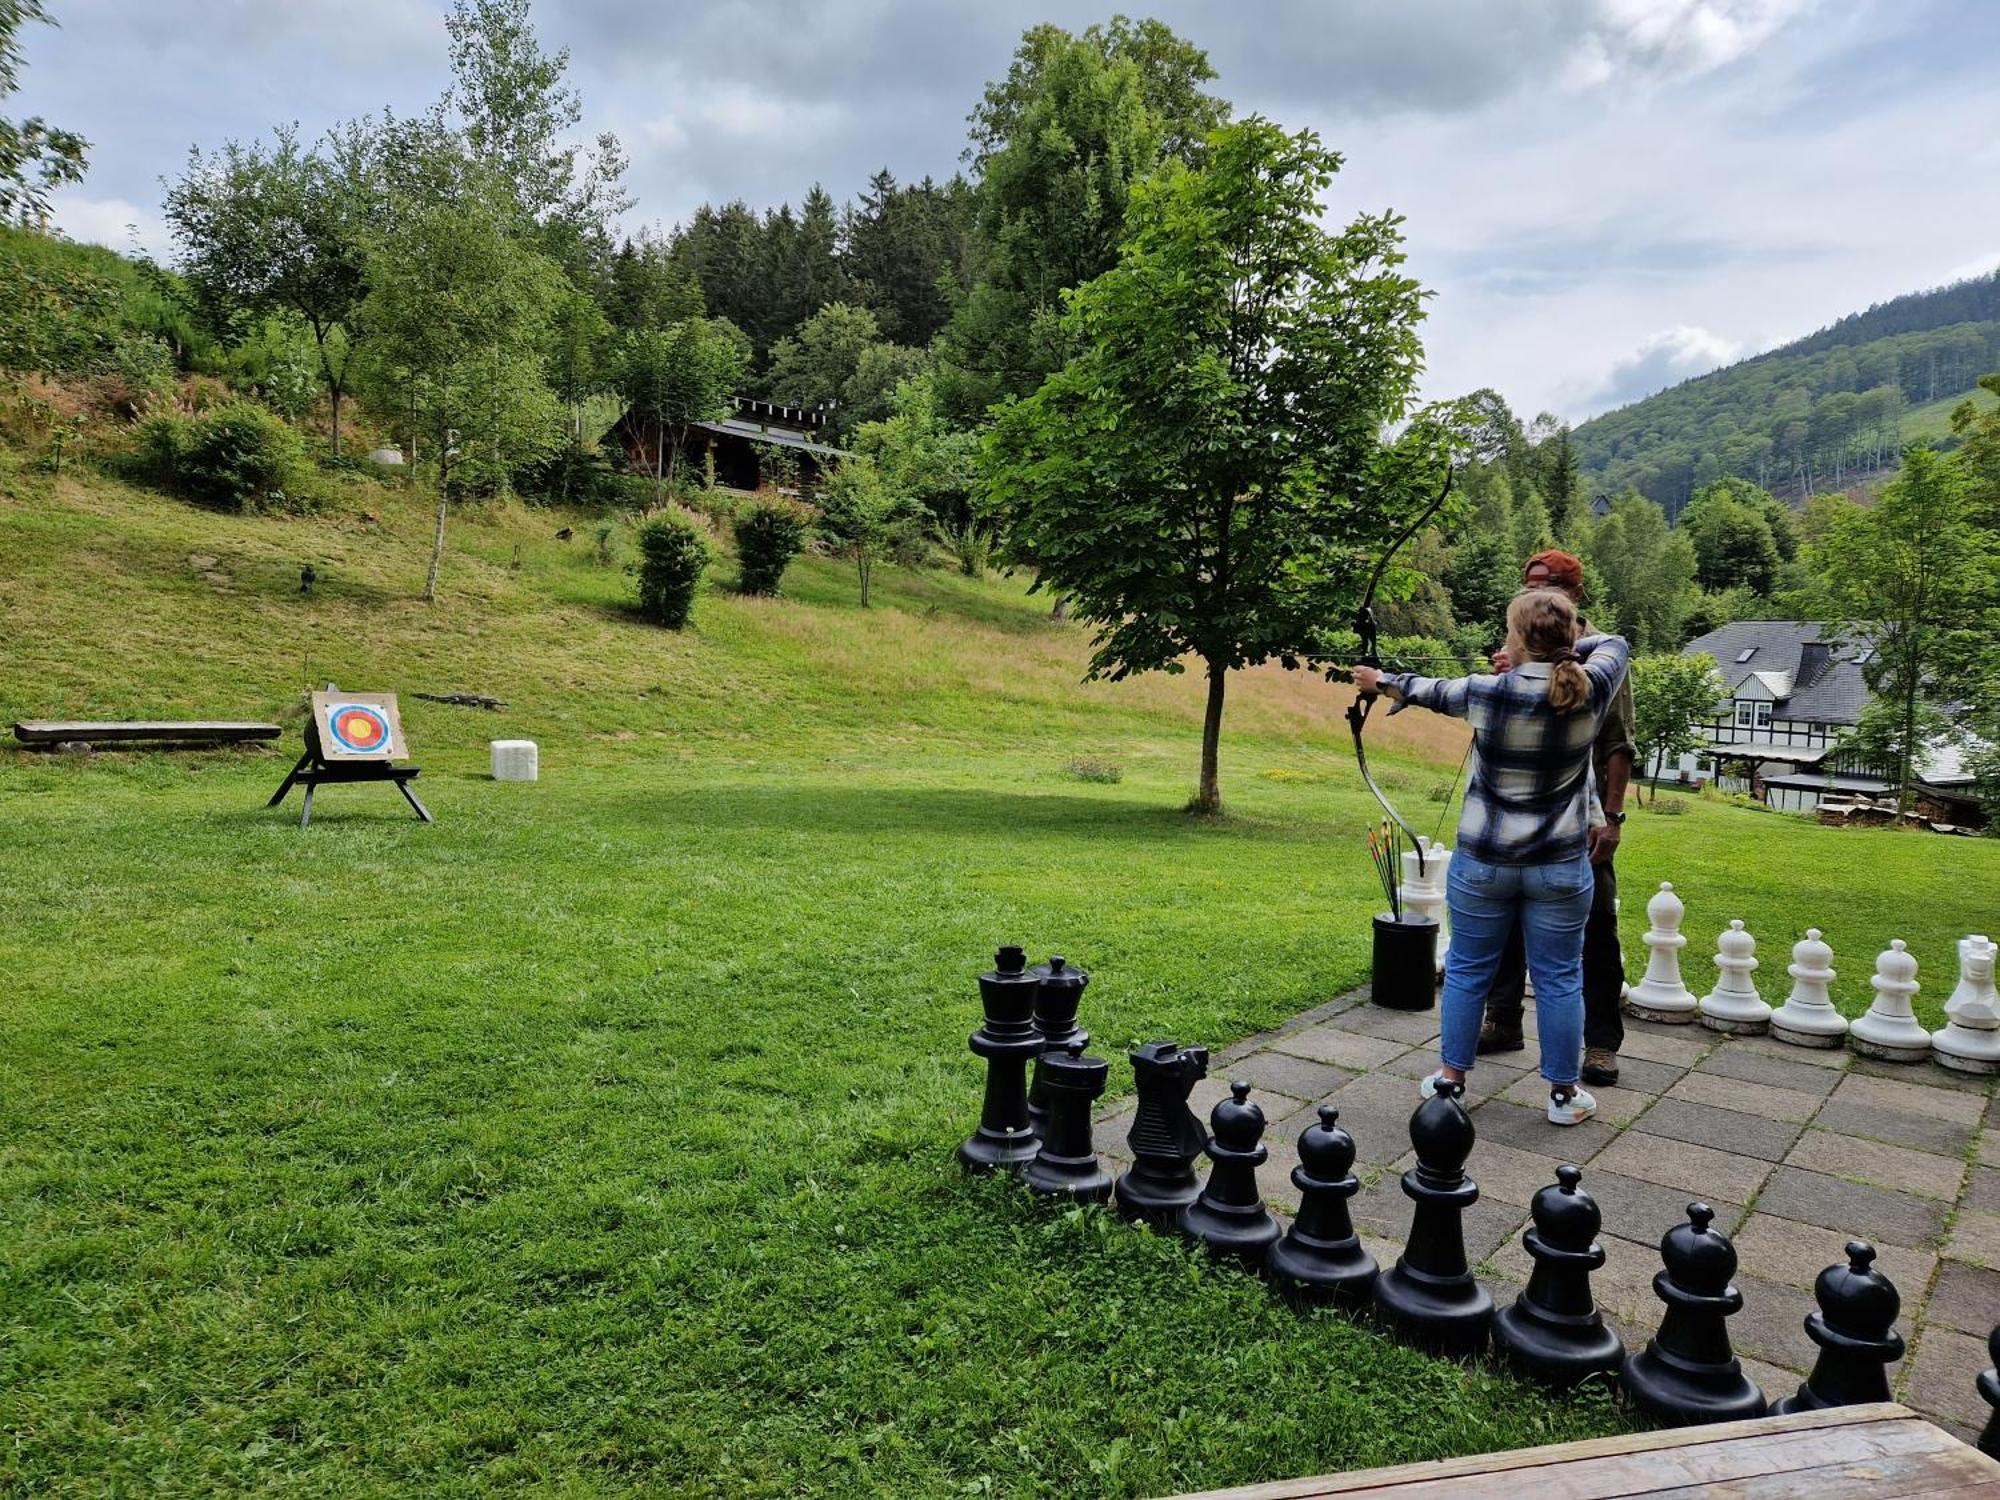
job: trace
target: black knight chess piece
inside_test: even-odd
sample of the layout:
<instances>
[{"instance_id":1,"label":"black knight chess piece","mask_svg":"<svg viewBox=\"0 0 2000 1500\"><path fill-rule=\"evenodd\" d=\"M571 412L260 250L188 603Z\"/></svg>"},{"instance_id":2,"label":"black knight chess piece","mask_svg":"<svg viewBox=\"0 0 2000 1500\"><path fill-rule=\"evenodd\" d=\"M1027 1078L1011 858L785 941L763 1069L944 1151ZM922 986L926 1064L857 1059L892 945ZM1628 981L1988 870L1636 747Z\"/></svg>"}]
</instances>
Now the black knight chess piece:
<instances>
[{"instance_id":1,"label":"black knight chess piece","mask_svg":"<svg viewBox=\"0 0 2000 1500\"><path fill-rule=\"evenodd\" d=\"M987 1061L987 1077L981 1120L976 1132L959 1146L959 1159L971 1171L1021 1168L1034 1159L1041 1144L1029 1125L1027 1106L1027 1068L1043 1051L1042 1035L1033 1023L1033 1009L1041 980L1027 970L1025 950L1017 946L1005 946L997 951L994 969L979 977L984 1023L969 1039L970 1050Z\"/></svg>"},{"instance_id":2,"label":"black knight chess piece","mask_svg":"<svg viewBox=\"0 0 2000 1500\"><path fill-rule=\"evenodd\" d=\"M1660 1329L1646 1347L1624 1363L1620 1384L1634 1404L1669 1425L1690 1425L1753 1418L1766 1414L1766 1397L1744 1373L1732 1349L1725 1319L1742 1309L1743 1297L1732 1281L1738 1258L1728 1237L1710 1227L1714 1214L1711 1206L1697 1201L1688 1205L1689 1222L1670 1229L1660 1242L1664 1269L1654 1277L1654 1290L1667 1307Z\"/></svg>"},{"instance_id":3,"label":"black knight chess piece","mask_svg":"<svg viewBox=\"0 0 2000 1500\"><path fill-rule=\"evenodd\" d=\"M1977 1377L1976 1387L1980 1396L1989 1406L1991 1414L1978 1440L1977 1448L1991 1458L2000 1459L2000 1325L1996 1325L1989 1335L1988 1346L1991 1365Z\"/></svg>"},{"instance_id":4,"label":"black knight chess piece","mask_svg":"<svg viewBox=\"0 0 2000 1500\"><path fill-rule=\"evenodd\" d=\"M1772 1405L1772 1413L1781 1414L1892 1400L1886 1366L1903 1356L1905 1343L1893 1328L1900 1309L1900 1295L1890 1280L1872 1265L1877 1253L1869 1243L1855 1239L1846 1245L1847 1263L1829 1266L1817 1277L1814 1294L1819 1308L1805 1319L1806 1332L1820 1350L1811 1373L1795 1394Z\"/></svg>"},{"instance_id":5,"label":"black knight chess piece","mask_svg":"<svg viewBox=\"0 0 2000 1500\"><path fill-rule=\"evenodd\" d=\"M1182 1048L1174 1041L1159 1041L1136 1048L1130 1052L1138 1105L1127 1137L1135 1164L1117 1180L1115 1192L1118 1211L1127 1218L1145 1219L1161 1229L1174 1225L1182 1211L1196 1200L1201 1187L1193 1166L1208 1142L1208 1134L1187 1103L1192 1086L1207 1074L1209 1055L1205 1048Z\"/></svg>"},{"instance_id":6,"label":"black knight chess piece","mask_svg":"<svg viewBox=\"0 0 2000 1500\"><path fill-rule=\"evenodd\" d=\"M1418 1163L1401 1177L1402 1191L1416 1203L1407 1245L1395 1266L1377 1278L1374 1302L1398 1337L1417 1347L1449 1357L1467 1357L1478 1353L1486 1343L1493 1315L1492 1299L1471 1274L1464 1245L1462 1215L1478 1199L1478 1187L1462 1170L1475 1142L1475 1129L1460 1100L1462 1085L1445 1084L1411 1116L1410 1134Z\"/></svg>"},{"instance_id":7,"label":"black knight chess piece","mask_svg":"<svg viewBox=\"0 0 2000 1500\"><path fill-rule=\"evenodd\" d=\"M1582 1172L1571 1164L1557 1167L1558 1183L1540 1189L1531 1205L1533 1222L1523 1241L1535 1264L1525 1291L1511 1306L1497 1313L1493 1329L1494 1345L1524 1373L1554 1388L1567 1389L1596 1373L1616 1371L1626 1357L1622 1342L1595 1307L1588 1277L1605 1263L1605 1252L1596 1239L1603 1218L1594 1198L1579 1189Z\"/></svg>"},{"instance_id":8,"label":"black knight chess piece","mask_svg":"<svg viewBox=\"0 0 2000 1500\"><path fill-rule=\"evenodd\" d=\"M1297 1148L1300 1161L1290 1178L1301 1194L1300 1207L1290 1229L1268 1255L1268 1271L1282 1291L1307 1301L1339 1300L1355 1305L1369 1301L1379 1271L1376 1261L1361 1246L1350 1219L1349 1201L1360 1186L1351 1169L1357 1152L1351 1134L1338 1126L1338 1108L1321 1104L1317 1123L1302 1131Z\"/></svg>"},{"instance_id":9,"label":"black knight chess piece","mask_svg":"<svg viewBox=\"0 0 2000 1500\"><path fill-rule=\"evenodd\" d=\"M1039 1153L1023 1172L1023 1182L1040 1195L1065 1197L1081 1203L1103 1203L1111 1197L1112 1179L1100 1164L1092 1140L1092 1107L1105 1090L1109 1064L1102 1058L1083 1055L1083 1043L1071 1042L1061 1053L1045 1053L1041 1059L1048 1107Z\"/></svg>"},{"instance_id":10,"label":"black knight chess piece","mask_svg":"<svg viewBox=\"0 0 2000 1500\"><path fill-rule=\"evenodd\" d=\"M1039 983L1034 1002L1034 1022L1044 1054L1061 1052L1073 1042L1087 1047L1090 1034L1078 1025L1077 1016L1082 995L1089 981L1088 972L1071 966L1059 955L1029 971ZM1030 1127L1039 1135L1044 1128L1046 1109L1044 1067L1037 1056L1027 1099Z\"/></svg>"},{"instance_id":11,"label":"black knight chess piece","mask_svg":"<svg viewBox=\"0 0 2000 1500\"><path fill-rule=\"evenodd\" d=\"M1213 1107L1210 1124L1212 1136L1205 1149L1212 1163L1206 1186L1181 1217L1181 1230L1218 1256L1236 1259L1253 1268L1261 1265L1281 1230L1262 1202L1255 1170L1268 1159L1268 1150L1259 1143L1266 1122L1260 1107L1247 1101L1251 1085L1240 1081L1231 1083L1231 1097Z\"/></svg>"}]
</instances>

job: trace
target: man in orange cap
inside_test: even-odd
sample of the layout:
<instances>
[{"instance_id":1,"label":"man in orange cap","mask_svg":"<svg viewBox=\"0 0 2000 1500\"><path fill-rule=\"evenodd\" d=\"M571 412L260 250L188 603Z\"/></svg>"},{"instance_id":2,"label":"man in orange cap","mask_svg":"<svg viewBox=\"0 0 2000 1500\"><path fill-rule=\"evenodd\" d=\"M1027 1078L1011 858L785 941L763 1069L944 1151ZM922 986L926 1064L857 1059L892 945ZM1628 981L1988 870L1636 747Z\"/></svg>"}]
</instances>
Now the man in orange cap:
<instances>
[{"instance_id":1,"label":"man in orange cap","mask_svg":"<svg viewBox=\"0 0 2000 1500\"><path fill-rule=\"evenodd\" d=\"M1597 798L1604 819L1589 830L1588 847L1595 877L1593 902L1584 933L1584 1049L1581 1080L1588 1085L1614 1085L1618 1078L1618 1053L1623 1041L1621 1001L1625 980L1616 922L1616 882L1614 860L1625 820L1624 801L1636 752L1633 705L1629 680L1621 683L1604 718L1593 751ZM1524 941L1518 927L1508 944L1487 997L1485 1019L1477 1046L1480 1056L1521 1050L1526 970ZM1561 590L1581 608L1586 596L1581 561L1569 552L1552 549L1535 554L1524 566L1524 588ZM1505 672L1511 665L1503 651L1494 655L1494 670Z\"/></svg>"}]
</instances>

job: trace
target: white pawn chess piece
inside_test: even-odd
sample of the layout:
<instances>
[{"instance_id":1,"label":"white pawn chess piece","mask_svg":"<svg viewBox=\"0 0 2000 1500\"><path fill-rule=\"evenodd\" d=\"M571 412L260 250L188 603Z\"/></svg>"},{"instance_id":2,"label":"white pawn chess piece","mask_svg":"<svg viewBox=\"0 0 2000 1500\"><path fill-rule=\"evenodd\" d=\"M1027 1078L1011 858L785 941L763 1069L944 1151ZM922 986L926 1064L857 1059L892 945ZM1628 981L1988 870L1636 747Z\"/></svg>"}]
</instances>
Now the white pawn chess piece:
<instances>
[{"instance_id":1,"label":"white pawn chess piece","mask_svg":"<svg viewBox=\"0 0 2000 1500\"><path fill-rule=\"evenodd\" d=\"M1831 966L1832 952L1817 928L1809 928L1804 939L1793 947L1793 960L1787 970L1795 982L1790 996L1770 1017L1770 1033L1785 1042L1816 1048L1839 1047L1848 1031L1848 1021L1833 1007L1828 988L1837 975Z\"/></svg>"},{"instance_id":2,"label":"white pawn chess piece","mask_svg":"<svg viewBox=\"0 0 2000 1500\"><path fill-rule=\"evenodd\" d=\"M1876 972L1870 981L1877 994L1868 1011L1849 1026L1849 1047L1864 1055L1894 1062L1915 1062L1931 1053L1931 1035L1915 1020L1910 999L1920 988L1916 978L1917 961L1899 938L1877 957Z\"/></svg>"},{"instance_id":3,"label":"white pawn chess piece","mask_svg":"<svg viewBox=\"0 0 2000 1500\"><path fill-rule=\"evenodd\" d=\"M1959 940L1960 982L1945 1006L1948 1026L1932 1035L1936 1062L1948 1068L1969 1073L2000 1074L2000 989L1996 989L1995 970L2000 961L2000 947L1984 935L1973 935Z\"/></svg>"},{"instance_id":4,"label":"white pawn chess piece","mask_svg":"<svg viewBox=\"0 0 2000 1500\"><path fill-rule=\"evenodd\" d=\"M1686 911L1671 882L1663 882L1646 907L1650 925L1643 939L1649 951L1647 968L1639 983L1630 988L1626 1008L1639 1019L1683 1025L1694 1020L1698 1001L1682 980L1678 953L1688 941L1680 930Z\"/></svg>"},{"instance_id":5,"label":"white pawn chess piece","mask_svg":"<svg viewBox=\"0 0 2000 1500\"><path fill-rule=\"evenodd\" d=\"M1760 965L1754 956L1755 940L1741 920L1734 920L1718 937L1718 951L1713 961L1719 972L1715 988L1699 1002L1700 1022L1704 1027L1729 1034L1758 1035L1768 1030L1772 1009L1760 996L1750 975Z\"/></svg>"},{"instance_id":6,"label":"white pawn chess piece","mask_svg":"<svg viewBox=\"0 0 2000 1500\"><path fill-rule=\"evenodd\" d=\"M1445 865L1450 852L1420 835L1416 839L1418 849L1402 853L1402 880L1399 892L1404 909L1412 915L1430 918L1438 924L1439 933L1436 958L1437 974L1442 975L1448 950L1449 934L1446 917Z\"/></svg>"}]
</instances>

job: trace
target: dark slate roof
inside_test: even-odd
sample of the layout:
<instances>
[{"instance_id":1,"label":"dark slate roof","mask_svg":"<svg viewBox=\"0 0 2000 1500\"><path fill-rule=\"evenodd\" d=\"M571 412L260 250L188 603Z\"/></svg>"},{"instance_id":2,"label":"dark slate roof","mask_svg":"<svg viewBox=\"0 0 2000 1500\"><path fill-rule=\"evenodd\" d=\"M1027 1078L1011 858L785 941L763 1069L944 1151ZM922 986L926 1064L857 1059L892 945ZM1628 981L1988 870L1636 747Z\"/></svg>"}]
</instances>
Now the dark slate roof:
<instances>
[{"instance_id":1,"label":"dark slate roof","mask_svg":"<svg viewBox=\"0 0 2000 1500\"><path fill-rule=\"evenodd\" d=\"M743 438L749 441L802 450L816 455L843 458L849 456L848 451L812 441L798 430L779 426L768 427L736 418L726 418L714 423L698 422L690 425L713 433Z\"/></svg>"},{"instance_id":2,"label":"dark slate roof","mask_svg":"<svg viewBox=\"0 0 2000 1500\"><path fill-rule=\"evenodd\" d=\"M1754 672L1781 672L1793 675L1792 693L1774 706L1773 718L1849 725L1855 723L1870 696L1857 660L1872 644L1864 637L1822 634L1825 627L1814 621L1736 621L1700 637L1684 646L1682 655L1708 654L1717 661L1723 680L1732 690ZM1804 682L1798 677L1804 645L1824 640L1832 647L1816 679ZM1753 647L1755 653L1745 662L1737 659Z\"/></svg>"}]
</instances>

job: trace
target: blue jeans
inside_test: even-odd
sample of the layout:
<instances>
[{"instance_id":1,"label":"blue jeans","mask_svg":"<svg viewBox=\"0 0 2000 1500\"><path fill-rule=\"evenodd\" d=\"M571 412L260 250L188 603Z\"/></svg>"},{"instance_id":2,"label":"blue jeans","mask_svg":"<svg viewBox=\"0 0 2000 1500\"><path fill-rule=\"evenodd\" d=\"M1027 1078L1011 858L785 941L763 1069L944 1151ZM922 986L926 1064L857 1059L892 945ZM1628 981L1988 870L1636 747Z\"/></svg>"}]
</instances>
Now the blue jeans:
<instances>
[{"instance_id":1,"label":"blue jeans","mask_svg":"<svg viewBox=\"0 0 2000 1500\"><path fill-rule=\"evenodd\" d=\"M1594 876L1586 855L1558 863L1516 866L1481 863L1459 850L1448 865L1447 898L1452 929L1441 1008L1441 1052L1445 1065L1470 1072L1474 1065L1485 1000L1514 926L1518 923L1525 939L1527 966L1534 983L1542 1075L1552 1086L1574 1086L1579 1078L1583 1014L1582 973L1583 937L1592 902Z\"/></svg>"}]
</instances>

